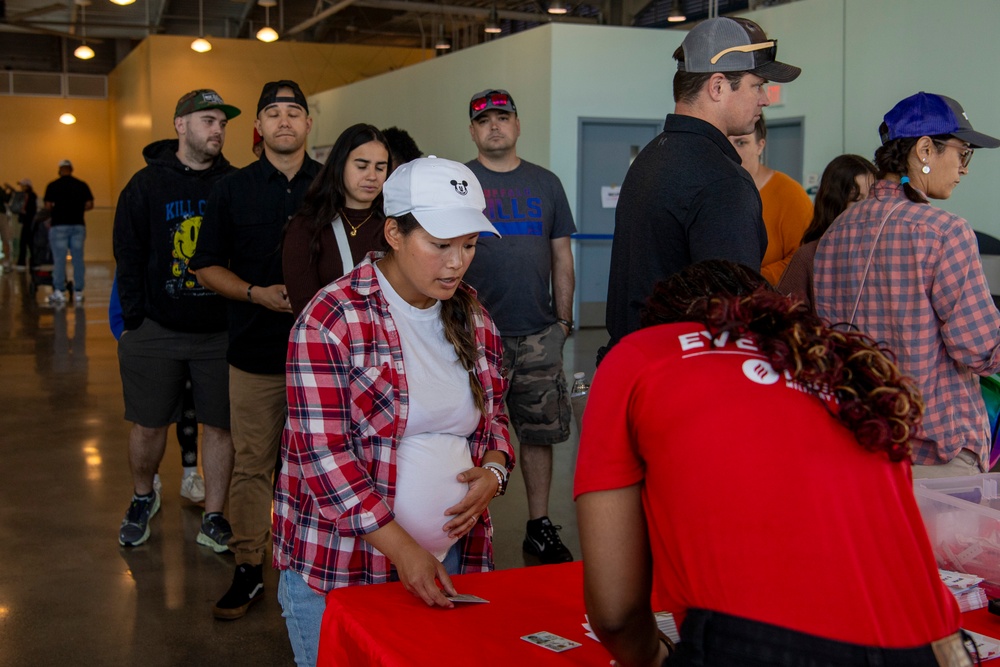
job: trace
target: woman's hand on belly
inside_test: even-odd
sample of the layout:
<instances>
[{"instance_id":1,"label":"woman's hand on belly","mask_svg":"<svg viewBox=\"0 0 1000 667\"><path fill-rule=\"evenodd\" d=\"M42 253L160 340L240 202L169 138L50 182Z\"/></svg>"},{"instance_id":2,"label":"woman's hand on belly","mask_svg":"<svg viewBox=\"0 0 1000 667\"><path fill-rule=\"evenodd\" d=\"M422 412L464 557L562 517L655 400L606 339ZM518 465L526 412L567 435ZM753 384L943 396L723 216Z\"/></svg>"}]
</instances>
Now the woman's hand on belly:
<instances>
[{"instance_id":1,"label":"woman's hand on belly","mask_svg":"<svg viewBox=\"0 0 1000 667\"><path fill-rule=\"evenodd\" d=\"M464 498L457 504L445 510L445 515L454 517L443 526L443 530L448 533L450 538L460 538L468 533L475 525L495 495L499 486L496 475L488 470L481 467L474 467L460 473L457 477L457 481L469 484L469 489Z\"/></svg>"}]
</instances>

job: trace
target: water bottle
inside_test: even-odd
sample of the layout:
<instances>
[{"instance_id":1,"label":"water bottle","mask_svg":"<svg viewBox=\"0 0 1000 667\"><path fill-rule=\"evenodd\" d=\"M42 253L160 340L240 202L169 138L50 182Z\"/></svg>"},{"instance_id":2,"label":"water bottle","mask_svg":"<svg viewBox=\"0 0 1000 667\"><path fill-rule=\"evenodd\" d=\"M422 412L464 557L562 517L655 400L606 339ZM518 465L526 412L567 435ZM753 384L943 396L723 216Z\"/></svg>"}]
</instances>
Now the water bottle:
<instances>
[{"instance_id":1,"label":"water bottle","mask_svg":"<svg viewBox=\"0 0 1000 667\"><path fill-rule=\"evenodd\" d=\"M574 419L578 434L580 433L583 415L589 391L589 384L585 381L586 375L584 372L576 372L573 377L573 383L571 387L570 395Z\"/></svg>"}]
</instances>

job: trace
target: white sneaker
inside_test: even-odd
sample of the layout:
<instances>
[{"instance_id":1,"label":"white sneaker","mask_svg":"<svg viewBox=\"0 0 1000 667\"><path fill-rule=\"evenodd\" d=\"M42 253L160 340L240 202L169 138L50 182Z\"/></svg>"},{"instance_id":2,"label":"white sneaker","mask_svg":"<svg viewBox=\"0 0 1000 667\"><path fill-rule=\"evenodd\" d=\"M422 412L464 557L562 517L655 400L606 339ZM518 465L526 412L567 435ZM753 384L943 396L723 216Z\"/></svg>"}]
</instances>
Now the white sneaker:
<instances>
[{"instance_id":1,"label":"white sneaker","mask_svg":"<svg viewBox=\"0 0 1000 667\"><path fill-rule=\"evenodd\" d=\"M153 487L155 491L158 496L162 496L162 483L158 473L154 475Z\"/></svg>"},{"instance_id":2,"label":"white sneaker","mask_svg":"<svg viewBox=\"0 0 1000 667\"><path fill-rule=\"evenodd\" d=\"M205 486L204 481L201 475L196 472L182 479L180 495L196 503L204 502L205 496Z\"/></svg>"},{"instance_id":3,"label":"white sneaker","mask_svg":"<svg viewBox=\"0 0 1000 667\"><path fill-rule=\"evenodd\" d=\"M62 304L66 302L66 297L64 291L60 290L53 290L52 294L48 298L49 304Z\"/></svg>"},{"instance_id":4,"label":"white sneaker","mask_svg":"<svg viewBox=\"0 0 1000 667\"><path fill-rule=\"evenodd\" d=\"M82 304L84 301L84 294L82 291L78 291L74 293L74 299L76 304Z\"/></svg>"}]
</instances>

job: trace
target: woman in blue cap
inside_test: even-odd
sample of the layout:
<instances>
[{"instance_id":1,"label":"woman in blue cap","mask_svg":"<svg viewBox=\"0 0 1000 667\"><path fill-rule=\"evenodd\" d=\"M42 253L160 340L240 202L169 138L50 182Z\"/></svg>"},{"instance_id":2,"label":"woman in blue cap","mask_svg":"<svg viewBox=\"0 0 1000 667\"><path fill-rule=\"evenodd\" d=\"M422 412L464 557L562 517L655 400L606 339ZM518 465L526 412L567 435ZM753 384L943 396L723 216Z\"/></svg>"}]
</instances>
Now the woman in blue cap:
<instances>
[{"instance_id":1,"label":"woman in blue cap","mask_svg":"<svg viewBox=\"0 0 1000 667\"><path fill-rule=\"evenodd\" d=\"M974 130L963 107L950 97L922 92L900 101L885 116L879 132L882 144L874 155L879 178L866 199L839 216L818 244L814 272L816 313L832 322L849 323L875 339L886 343L897 355L902 373L916 379L927 406L921 432L913 442L914 477L966 476L986 470L989 453L990 430L978 378L1000 371L1000 318L984 275L973 230L966 220L932 205L929 200L947 200L968 171L975 149L1000 147L1000 140Z\"/></svg>"}]
</instances>

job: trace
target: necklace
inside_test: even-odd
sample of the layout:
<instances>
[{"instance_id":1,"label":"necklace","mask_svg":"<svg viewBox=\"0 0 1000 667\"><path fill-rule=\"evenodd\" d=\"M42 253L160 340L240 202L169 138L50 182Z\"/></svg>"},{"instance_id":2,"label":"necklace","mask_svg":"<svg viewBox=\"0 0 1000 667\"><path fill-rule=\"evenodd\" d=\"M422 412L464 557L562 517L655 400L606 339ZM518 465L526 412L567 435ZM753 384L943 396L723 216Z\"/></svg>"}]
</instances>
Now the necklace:
<instances>
[{"instance_id":1,"label":"necklace","mask_svg":"<svg viewBox=\"0 0 1000 667\"><path fill-rule=\"evenodd\" d=\"M352 237L356 237L358 229L359 229L369 220L370 220L374 213L374 209L371 209L369 214L361 223L354 225L347 216L345 211L341 208L341 216L343 221L351 228L350 235Z\"/></svg>"}]
</instances>

